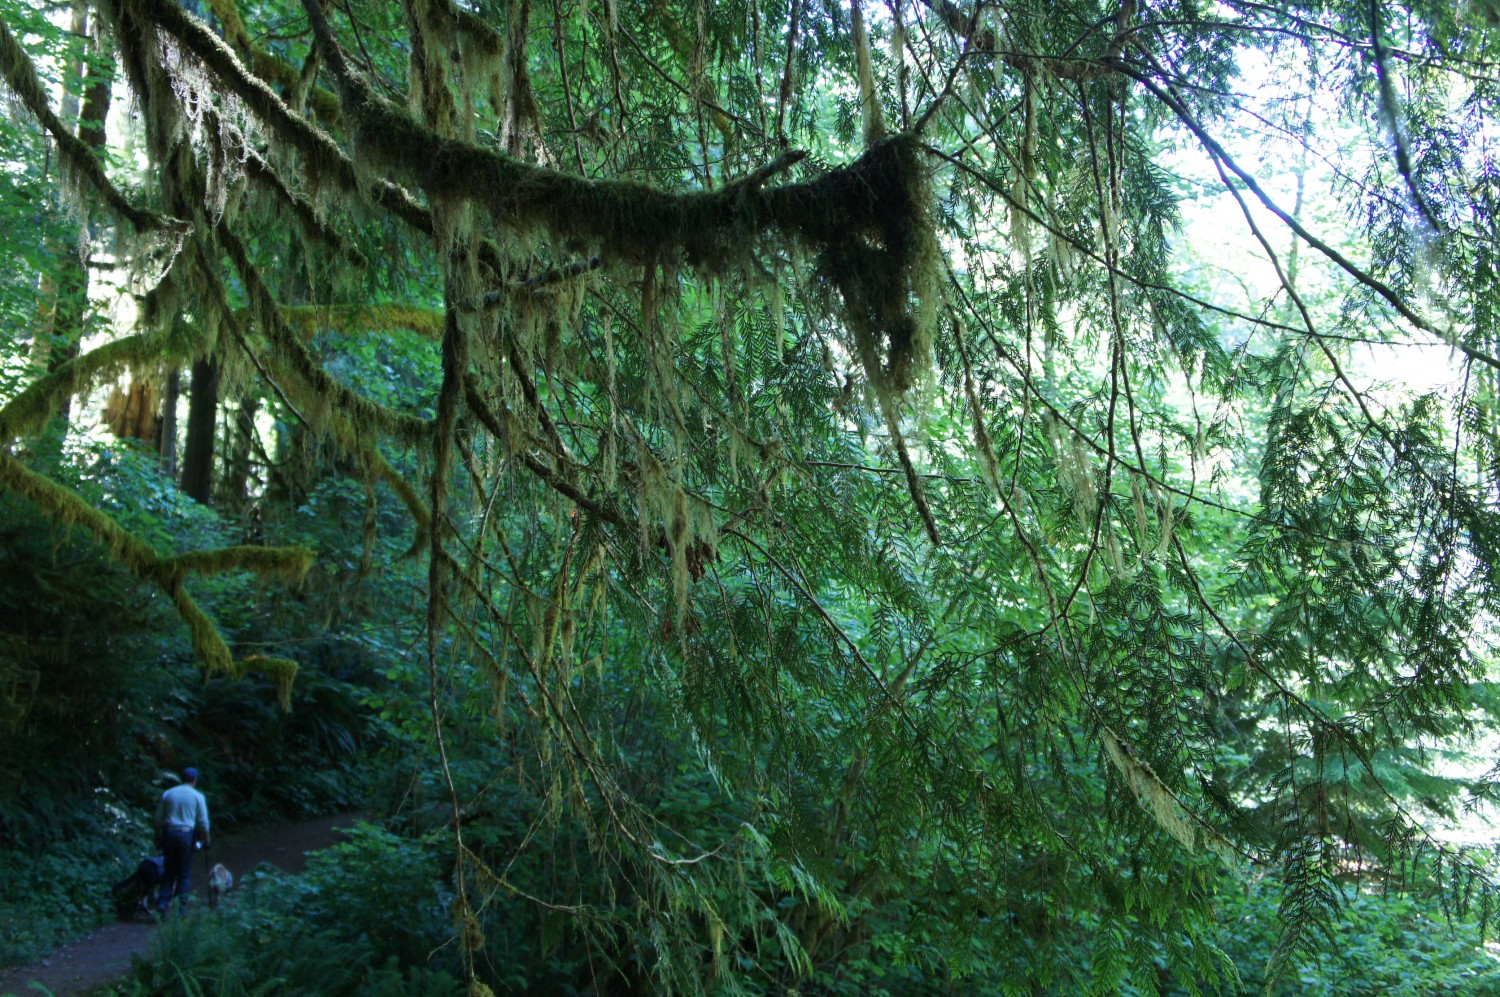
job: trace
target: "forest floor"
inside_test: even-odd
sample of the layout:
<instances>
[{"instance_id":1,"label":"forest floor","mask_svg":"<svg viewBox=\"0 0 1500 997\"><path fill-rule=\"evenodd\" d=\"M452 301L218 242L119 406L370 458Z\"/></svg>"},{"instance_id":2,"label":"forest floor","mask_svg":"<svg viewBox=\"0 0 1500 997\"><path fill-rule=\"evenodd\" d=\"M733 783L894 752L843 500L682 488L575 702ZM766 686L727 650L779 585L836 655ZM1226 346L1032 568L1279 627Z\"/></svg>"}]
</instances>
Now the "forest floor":
<instances>
[{"instance_id":1,"label":"forest floor","mask_svg":"<svg viewBox=\"0 0 1500 997\"><path fill-rule=\"evenodd\" d=\"M0 995L50 992L57 997L82 994L120 977L129 969L132 954L145 953L154 924L143 917L139 920L115 922L56 950L49 957L31 965L0 972ZM306 865L308 854L327 847L342 839L342 830L352 825L361 815L343 814L288 824L270 825L227 837L211 849L211 860L223 864L238 878L265 861L288 873L300 873ZM207 873L195 865L193 889L195 904L207 904ZM35 984L45 987L45 991L36 990Z\"/></svg>"}]
</instances>

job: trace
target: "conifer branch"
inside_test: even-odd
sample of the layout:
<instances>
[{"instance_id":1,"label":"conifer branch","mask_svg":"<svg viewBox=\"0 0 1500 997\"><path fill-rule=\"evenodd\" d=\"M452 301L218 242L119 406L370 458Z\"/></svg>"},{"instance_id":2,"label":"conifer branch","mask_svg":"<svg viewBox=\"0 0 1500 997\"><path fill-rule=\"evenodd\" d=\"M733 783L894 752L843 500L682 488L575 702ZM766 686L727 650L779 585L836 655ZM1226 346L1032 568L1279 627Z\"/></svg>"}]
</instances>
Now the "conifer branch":
<instances>
[{"instance_id":1,"label":"conifer branch","mask_svg":"<svg viewBox=\"0 0 1500 997\"><path fill-rule=\"evenodd\" d=\"M1414 327L1431 334L1471 359L1500 371L1500 359L1464 343L1454 331L1437 326L1412 307L1391 287L1351 261L1336 249L1317 237L1270 197L1251 174L1240 166L1181 102L1149 76L1123 60L1117 63L1122 72L1139 82L1171 110L1176 117L1190 130L1208 152L1225 165L1256 198L1260 203L1308 245L1384 300Z\"/></svg>"},{"instance_id":2,"label":"conifer branch","mask_svg":"<svg viewBox=\"0 0 1500 997\"><path fill-rule=\"evenodd\" d=\"M137 231L161 231L180 234L189 229L187 222L135 206L109 180L88 142L72 133L53 111L37 76L34 63L0 17L0 69L9 88L51 135L64 161L72 171L99 193L113 213L129 222Z\"/></svg>"}]
</instances>

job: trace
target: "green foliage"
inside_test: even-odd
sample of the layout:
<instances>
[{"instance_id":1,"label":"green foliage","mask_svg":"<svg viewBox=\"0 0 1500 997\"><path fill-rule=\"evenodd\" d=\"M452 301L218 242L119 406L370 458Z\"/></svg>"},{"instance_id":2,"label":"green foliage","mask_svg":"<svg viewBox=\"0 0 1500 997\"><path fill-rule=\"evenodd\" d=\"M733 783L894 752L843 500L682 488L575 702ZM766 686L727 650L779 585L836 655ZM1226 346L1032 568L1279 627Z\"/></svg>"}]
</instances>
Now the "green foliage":
<instances>
[{"instance_id":1,"label":"green foliage","mask_svg":"<svg viewBox=\"0 0 1500 997\"><path fill-rule=\"evenodd\" d=\"M404 839L367 823L354 826L347 839L315 856L304 875L289 883L261 882L255 888L278 896L266 906L280 905L286 916L301 924L335 927L347 937L363 938L375 953L397 957L403 966L427 962L447 928L445 912L451 897L443 882L443 848L439 842Z\"/></svg>"},{"instance_id":2,"label":"green foliage","mask_svg":"<svg viewBox=\"0 0 1500 997\"><path fill-rule=\"evenodd\" d=\"M450 956L443 957L444 897L437 873L440 855L431 848L396 838L368 825L359 825L347 841L316 857L303 876L287 876L270 869L256 870L241 880L230 903L216 911L199 911L165 920L155 931L147 958L137 960L129 978L115 988L120 995L170 994L239 997L264 993L323 995L405 994L440 997L462 993Z\"/></svg>"},{"instance_id":3,"label":"green foliage","mask_svg":"<svg viewBox=\"0 0 1500 997\"><path fill-rule=\"evenodd\" d=\"M154 994L188 997L255 997L270 994L310 995L415 995L419 997L453 997L464 992L456 978L443 970L429 970L414 966L403 970L394 956L382 959L379 951L361 939L352 940L332 930L311 931L298 921L277 923L194 914L164 923L153 937L153 947L147 959L137 961L130 977L112 989L120 997ZM265 933L279 929L287 933L274 941Z\"/></svg>"},{"instance_id":4,"label":"green foliage","mask_svg":"<svg viewBox=\"0 0 1500 997\"><path fill-rule=\"evenodd\" d=\"M106 653L92 692L145 688L137 748L117 718L89 751L119 750L119 771L80 770L41 819L52 825L89 793L191 754L241 816L313 811L379 795L407 838L368 832L256 916L305 928L285 951L171 931L140 985L240 991L318 971L333 989L394 984L373 950L416 964L440 943L471 986L692 993L1231 990L1244 984L1355 986L1321 955L1371 929L1441 974L1478 971L1464 946L1426 948L1426 906L1487 918L1500 894L1487 854L1447 844L1429 825L1496 791L1430 761L1491 730L1500 570L1492 131L1497 43L1487 4L1011 4L936 3L876 10L790 2L553 4L208 2L204 24L175 0L99 0L76 7L140 112L122 145L96 157L72 133L84 42L12 0L0 0L7 83L54 144L7 120L21 170L0 199L21 257L41 261L33 299L3 283L3 383L21 402L5 430L30 433L95 375L196 361L221 372L234 427L212 441L228 477L219 515L183 501L149 456L91 441L79 412L0 451L3 482L158 585L187 625L103 618L102 633L149 625L139 662ZM90 264L60 254L49 204L34 247L17 205L45 190L54 145L104 220L84 233ZM97 607L85 584L28 550L23 571L65 597L13 635L32 657L54 646L78 679L84 652L54 643ZM78 286L98 288L107 246L145 330L66 361L103 322ZM1214 930L1245 861L1275 873L1239 935ZM1449 360L1453 385L1388 384L1369 356ZM195 684L187 648L226 675L248 660L267 675ZM127 581L99 572L100 606L132 605ZM1415 906L1349 889L1351 870ZM1396 964L1371 955L1371 981L1397 986ZM259 566L277 580L193 570Z\"/></svg>"},{"instance_id":5,"label":"green foliage","mask_svg":"<svg viewBox=\"0 0 1500 997\"><path fill-rule=\"evenodd\" d=\"M66 815L70 823L90 819L95 825L84 833L73 832L66 848L57 848L57 837L27 835L7 836L7 846L0 850L0 863L8 872L0 883L0 968L39 960L60 945L114 918L110 897L110 886L133 870L136 858L126 858L129 843L146 835L143 823L130 817L123 807L104 799L89 814L70 810ZM50 815L44 809L37 816L44 819ZM62 814L50 814L60 824Z\"/></svg>"},{"instance_id":6,"label":"green foliage","mask_svg":"<svg viewBox=\"0 0 1500 997\"><path fill-rule=\"evenodd\" d=\"M1347 995L1492 995L1500 992L1500 963L1489 946L1480 946L1480 926L1473 920L1445 918L1421 897L1352 887L1338 887L1341 901L1337 915L1330 920L1315 956L1273 980L1267 973L1277 942L1275 883L1259 880L1243 891L1226 891L1221 898L1219 943L1239 968L1246 992L1288 995L1312 992Z\"/></svg>"}]
</instances>

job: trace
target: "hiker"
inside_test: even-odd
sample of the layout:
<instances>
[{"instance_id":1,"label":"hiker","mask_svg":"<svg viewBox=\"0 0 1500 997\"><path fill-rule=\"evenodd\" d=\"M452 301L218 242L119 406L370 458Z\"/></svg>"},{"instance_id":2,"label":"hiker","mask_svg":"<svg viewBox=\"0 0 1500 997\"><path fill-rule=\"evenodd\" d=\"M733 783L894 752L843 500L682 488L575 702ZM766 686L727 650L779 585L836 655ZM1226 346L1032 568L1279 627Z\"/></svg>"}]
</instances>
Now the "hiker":
<instances>
[{"instance_id":1,"label":"hiker","mask_svg":"<svg viewBox=\"0 0 1500 997\"><path fill-rule=\"evenodd\" d=\"M157 806L155 819L158 841L163 853L164 865L163 881L158 892L156 907L161 915L168 913L174 896L180 897L180 908L185 911L189 900L191 885L191 870L195 844L206 848L209 843L209 816L205 796L195 788L199 777L196 768L188 767L182 771L182 783L164 792Z\"/></svg>"}]
</instances>

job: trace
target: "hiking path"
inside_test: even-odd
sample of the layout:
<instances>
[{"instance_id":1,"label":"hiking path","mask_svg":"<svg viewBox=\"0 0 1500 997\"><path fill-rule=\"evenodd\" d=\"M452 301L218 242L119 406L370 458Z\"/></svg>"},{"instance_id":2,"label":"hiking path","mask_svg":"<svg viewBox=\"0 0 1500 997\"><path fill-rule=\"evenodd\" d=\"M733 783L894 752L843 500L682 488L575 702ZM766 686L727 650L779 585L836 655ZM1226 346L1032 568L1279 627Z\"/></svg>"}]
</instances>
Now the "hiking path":
<instances>
[{"instance_id":1,"label":"hiking path","mask_svg":"<svg viewBox=\"0 0 1500 997\"><path fill-rule=\"evenodd\" d=\"M51 955L35 963L0 972L0 997L23 996L48 992L57 997L82 994L122 976L130 967L132 954L144 954L155 924L143 919L111 923L54 951ZM333 845L343 837L342 831L361 819L359 814L344 814L285 824L269 825L228 836L211 848L211 861L224 864L237 879L264 861L290 874L304 871L309 854ZM207 906L207 874L201 862L194 867L193 884L194 904ZM38 991L33 983L46 988Z\"/></svg>"}]
</instances>

